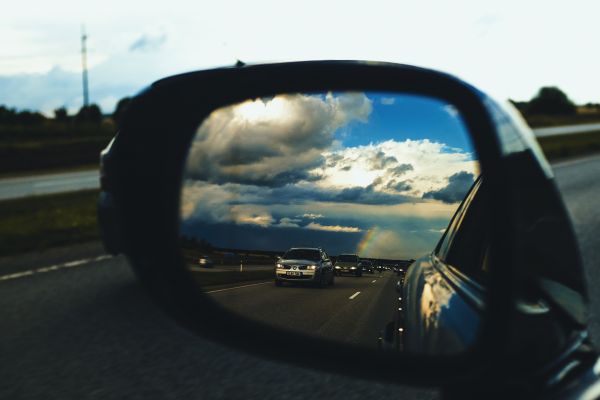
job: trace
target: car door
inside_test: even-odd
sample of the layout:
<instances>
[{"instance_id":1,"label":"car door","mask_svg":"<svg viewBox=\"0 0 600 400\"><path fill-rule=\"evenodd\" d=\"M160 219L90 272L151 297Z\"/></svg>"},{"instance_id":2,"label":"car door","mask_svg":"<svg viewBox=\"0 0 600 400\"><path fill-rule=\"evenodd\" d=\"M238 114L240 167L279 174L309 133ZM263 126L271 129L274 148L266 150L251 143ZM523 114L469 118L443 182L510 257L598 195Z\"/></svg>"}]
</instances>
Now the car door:
<instances>
[{"instance_id":1,"label":"car door","mask_svg":"<svg viewBox=\"0 0 600 400\"><path fill-rule=\"evenodd\" d=\"M484 233L485 209L485 200L482 179L478 179L457 210L434 252L415 261L407 271L402 288L404 311L402 318L401 342L404 351L429 354L455 354L466 350L476 339L481 320L481 312L484 306L483 301L488 241Z\"/></svg>"}]
</instances>

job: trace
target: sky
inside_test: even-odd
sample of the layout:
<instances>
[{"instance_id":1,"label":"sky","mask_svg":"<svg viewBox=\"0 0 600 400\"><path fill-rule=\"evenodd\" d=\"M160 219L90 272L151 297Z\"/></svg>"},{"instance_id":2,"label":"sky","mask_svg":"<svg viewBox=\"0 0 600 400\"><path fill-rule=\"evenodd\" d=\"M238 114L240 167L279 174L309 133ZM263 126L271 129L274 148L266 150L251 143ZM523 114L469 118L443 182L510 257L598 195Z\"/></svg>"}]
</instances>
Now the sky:
<instances>
[{"instance_id":1,"label":"sky","mask_svg":"<svg viewBox=\"0 0 600 400\"><path fill-rule=\"evenodd\" d=\"M209 241L212 245L223 248L281 251L297 246L322 247L331 254L356 253L363 257L394 259L411 259L430 252L443 233L451 217L478 174L478 164L465 127L457 110L440 100L411 95L380 93L348 93L284 94L265 99L253 99L214 111L197 130L186 163L181 209L181 234Z\"/></svg>"},{"instance_id":2,"label":"sky","mask_svg":"<svg viewBox=\"0 0 600 400\"><path fill-rule=\"evenodd\" d=\"M327 59L356 59L404 63L441 70L459 76L499 99L529 100L541 86L558 85L577 103L600 102L600 52L596 51L600 28L596 18L600 13L600 2L595 0L543 1L502 0L498 1L463 0L449 1L379 1L359 2L310 0L286 3L282 1L186 1L150 2L138 0L71 1L57 0L50 2L22 0L3 8L0 18L0 103L19 108L38 109L48 113L61 105L75 111L82 104L80 45L81 23L85 24L88 35L91 100L110 113L118 99L135 93L156 79L181 72L234 64L237 58L247 63Z\"/></svg>"}]
</instances>

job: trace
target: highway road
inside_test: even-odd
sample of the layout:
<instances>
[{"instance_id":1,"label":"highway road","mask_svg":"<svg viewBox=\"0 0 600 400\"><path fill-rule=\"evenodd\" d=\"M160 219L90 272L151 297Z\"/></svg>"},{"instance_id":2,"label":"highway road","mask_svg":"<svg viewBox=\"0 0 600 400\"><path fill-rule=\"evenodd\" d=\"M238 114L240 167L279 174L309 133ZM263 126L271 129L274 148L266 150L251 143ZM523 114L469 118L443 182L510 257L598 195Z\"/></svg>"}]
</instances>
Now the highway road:
<instances>
[{"instance_id":1,"label":"highway road","mask_svg":"<svg viewBox=\"0 0 600 400\"><path fill-rule=\"evenodd\" d=\"M38 195L49 194L89 189L99 188L99 170L88 170L83 171L49 174L0 179L0 200L4 200Z\"/></svg>"},{"instance_id":2,"label":"highway road","mask_svg":"<svg viewBox=\"0 0 600 400\"><path fill-rule=\"evenodd\" d=\"M542 137L582 133L589 132L600 131L600 123L592 123L590 124L583 124L562 126L548 127L538 128L532 129L536 137Z\"/></svg>"},{"instance_id":3,"label":"highway road","mask_svg":"<svg viewBox=\"0 0 600 400\"><path fill-rule=\"evenodd\" d=\"M322 338L377 349L377 339L387 323L395 320L398 306L398 295L395 289L397 275L389 271L381 273L365 274L361 277L347 276L335 277L335 285L319 288L302 284L286 284L282 287L276 287L272 281L247 285L240 284L230 288L218 289L210 293L214 300L233 312L270 325Z\"/></svg>"},{"instance_id":4,"label":"highway road","mask_svg":"<svg viewBox=\"0 0 600 400\"><path fill-rule=\"evenodd\" d=\"M437 397L434 391L377 383L276 363L231 350L192 335L175 324L158 310L140 288L123 257L105 258L97 244L52 250L45 253L0 259L0 293L0 313L2 320L0 337L0 399L103 399L110 398L153 399L191 398L214 399L297 399L308 398L349 399L421 399ZM593 341L600 343L600 228L600 155L554 165L557 181L575 225L582 253L592 300L590 328ZM283 292L295 297L297 288L281 288ZM350 302L345 297L353 288L349 287L339 302ZM363 279L359 284L367 285L371 280Z\"/></svg>"}]
</instances>

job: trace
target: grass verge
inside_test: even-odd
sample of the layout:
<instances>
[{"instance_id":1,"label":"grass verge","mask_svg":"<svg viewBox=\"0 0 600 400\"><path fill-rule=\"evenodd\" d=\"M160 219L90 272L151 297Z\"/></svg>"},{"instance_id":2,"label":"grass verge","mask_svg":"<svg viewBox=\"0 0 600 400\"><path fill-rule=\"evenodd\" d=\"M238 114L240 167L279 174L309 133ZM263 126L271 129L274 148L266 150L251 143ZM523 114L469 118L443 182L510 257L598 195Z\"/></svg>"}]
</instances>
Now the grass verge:
<instances>
[{"instance_id":1,"label":"grass verge","mask_svg":"<svg viewBox=\"0 0 600 400\"><path fill-rule=\"evenodd\" d=\"M548 160L552 161L600 152L600 131L562 135L543 137L537 139L542 149Z\"/></svg>"},{"instance_id":2,"label":"grass verge","mask_svg":"<svg viewBox=\"0 0 600 400\"><path fill-rule=\"evenodd\" d=\"M87 190L83 191L0 201L0 255L4 256L27 252L43 250L50 247L66 245L99 239L96 214L96 207L98 196L98 190Z\"/></svg>"}]
</instances>

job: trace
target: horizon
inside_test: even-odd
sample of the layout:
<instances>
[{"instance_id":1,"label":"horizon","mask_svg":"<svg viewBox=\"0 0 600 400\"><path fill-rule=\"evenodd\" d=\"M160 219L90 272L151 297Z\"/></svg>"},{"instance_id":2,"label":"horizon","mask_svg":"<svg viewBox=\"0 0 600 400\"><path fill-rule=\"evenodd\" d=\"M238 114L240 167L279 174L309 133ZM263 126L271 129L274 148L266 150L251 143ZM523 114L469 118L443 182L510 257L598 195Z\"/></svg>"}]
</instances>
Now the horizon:
<instances>
[{"instance_id":1,"label":"horizon","mask_svg":"<svg viewBox=\"0 0 600 400\"><path fill-rule=\"evenodd\" d=\"M184 72L233 65L238 59L249 64L303 60L334 59L378 60L426 67L450 73L478 87L499 100L529 101L543 86L558 86L577 104L600 103L600 84L595 78L600 66L600 55L593 51L593 38L600 36L600 27L594 19L600 12L600 3L582 0L564 4L551 4L541 1L527 2L507 1L496 7L485 6L473 0L465 0L448 4L401 4L382 1L369 3L369 7L333 2L325 5L314 1L295 9L292 23L287 12L269 1L247 3L226 1L207 6L183 1L149 6L139 1L124 3L113 0L92 4L61 0L57 2L30 7L25 3L14 4L1 16L0 77L0 103L21 110L39 110L47 115L63 105L72 113L82 105L80 43L81 23L85 24L88 37L88 55L90 90L90 103L98 104L102 110L112 110L119 99L133 95L157 79ZM330 18L342 12L344 18Z\"/></svg>"}]
</instances>

